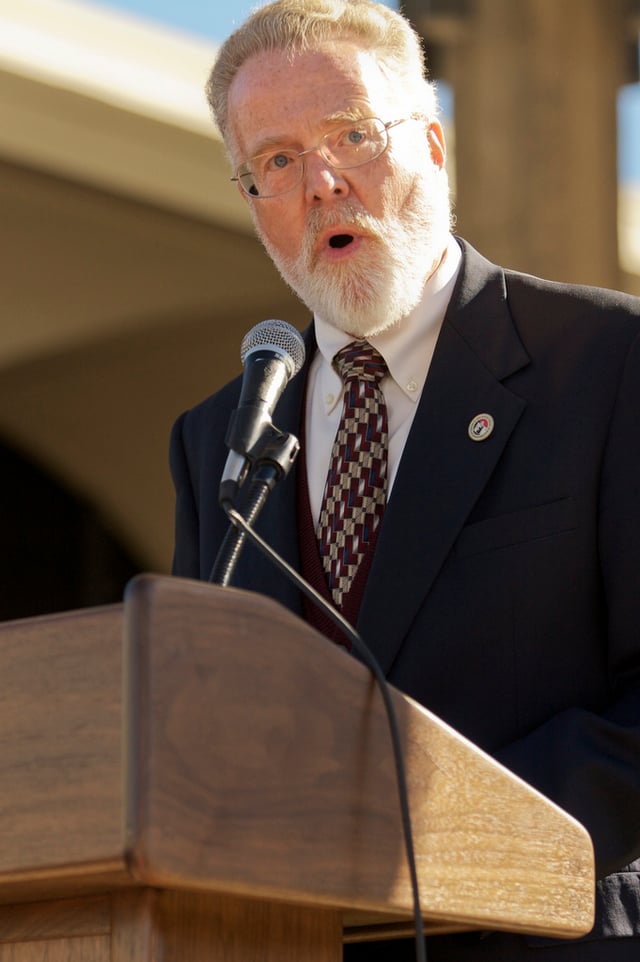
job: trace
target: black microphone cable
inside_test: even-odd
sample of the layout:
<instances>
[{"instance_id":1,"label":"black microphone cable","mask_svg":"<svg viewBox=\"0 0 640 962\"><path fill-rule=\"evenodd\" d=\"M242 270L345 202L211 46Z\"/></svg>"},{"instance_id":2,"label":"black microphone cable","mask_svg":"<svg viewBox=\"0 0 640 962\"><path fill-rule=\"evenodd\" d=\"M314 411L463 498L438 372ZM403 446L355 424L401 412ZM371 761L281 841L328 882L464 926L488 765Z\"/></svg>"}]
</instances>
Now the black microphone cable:
<instances>
[{"instance_id":1,"label":"black microphone cable","mask_svg":"<svg viewBox=\"0 0 640 962\"><path fill-rule=\"evenodd\" d=\"M247 538L315 604L333 621L348 639L374 677L380 691L387 716L394 758L405 848L411 883L415 932L416 962L427 962L427 954L423 920L420 905L419 889L412 829L405 764L397 719L386 678L376 658L361 637L337 609L327 603L323 597L256 532L229 500L221 500L220 504L234 528Z\"/></svg>"}]
</instances>

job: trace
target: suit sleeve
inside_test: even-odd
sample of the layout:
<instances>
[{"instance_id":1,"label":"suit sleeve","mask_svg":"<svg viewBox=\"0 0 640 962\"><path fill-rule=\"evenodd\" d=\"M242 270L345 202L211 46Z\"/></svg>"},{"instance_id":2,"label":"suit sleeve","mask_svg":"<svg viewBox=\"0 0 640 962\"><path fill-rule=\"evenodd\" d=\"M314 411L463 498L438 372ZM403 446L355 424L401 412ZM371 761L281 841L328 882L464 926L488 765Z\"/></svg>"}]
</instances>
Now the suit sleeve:
<instances>
[{"instance_id":1,"label":"suit sleeve","mask_svg":"<svg viewBox=\"0 0 640 962\"><path fill-rule=\"evenodd\" d=\"M172 570L173 575L197 579L200 577L199 521L194 492L186 455L183 434L186 414L183 414L173 426L170 442L170 467L176 493L175 520L175 543Z\"/></svg>"},{"instance_id":2,"label":"suit sleeve","mask_svg":"<svg viewBox=\"0 0 640 962\"><path fill-rule=\"evenodd\" d=\"M640 856L640 337L629 352L612 418L602 465L599 512L599 546L606 603L607 660L612 701L600 714L574 708L561 713L524 738L503 748L497 755L500 761L580 820L590 833L594 843L598 878L619 870Z\"/></svg>"}]
</instances>

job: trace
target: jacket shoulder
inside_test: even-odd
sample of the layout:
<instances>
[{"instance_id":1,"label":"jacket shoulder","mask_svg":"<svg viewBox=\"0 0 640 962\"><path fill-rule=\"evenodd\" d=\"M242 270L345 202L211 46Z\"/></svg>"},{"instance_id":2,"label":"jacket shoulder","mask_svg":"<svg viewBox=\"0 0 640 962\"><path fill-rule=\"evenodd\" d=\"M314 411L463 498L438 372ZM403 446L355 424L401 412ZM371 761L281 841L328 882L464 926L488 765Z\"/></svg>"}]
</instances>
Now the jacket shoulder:
<instances>
[{"instance_id":1,"label":"jacket shoulder","mask_svg":"<svg viewBox=\"0 0 640 962\"><path fill-rule=\"evenodd\" d=\"M578 317L601 316L618 317L621 321L628 317L630 327L640 328L640 298L628 293L606 288L548 280L532 275L505 268L504 273L509 302L514 305L520 305L525 299L535 305L554 303L568 315Z\"/></svg>"}]
</instances>

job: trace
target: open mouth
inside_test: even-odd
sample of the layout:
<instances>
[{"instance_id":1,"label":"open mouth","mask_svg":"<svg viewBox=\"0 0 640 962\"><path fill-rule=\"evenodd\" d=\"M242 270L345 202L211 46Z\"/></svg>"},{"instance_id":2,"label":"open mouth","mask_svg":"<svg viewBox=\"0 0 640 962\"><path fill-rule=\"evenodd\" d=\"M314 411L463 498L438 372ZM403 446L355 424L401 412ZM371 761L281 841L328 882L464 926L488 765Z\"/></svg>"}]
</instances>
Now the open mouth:
<instances>
[{"instance_id":1,"label":"open mouth","mask_svg":"<svg viewBox=\"0 0 640 962\"><path fill-rule=\"evenodd\" d=\"M353 235L349 234L336 234L329 239L329 246L335 249L340 249L347 246L353 242Z\"/></svg>"}]
</instances>

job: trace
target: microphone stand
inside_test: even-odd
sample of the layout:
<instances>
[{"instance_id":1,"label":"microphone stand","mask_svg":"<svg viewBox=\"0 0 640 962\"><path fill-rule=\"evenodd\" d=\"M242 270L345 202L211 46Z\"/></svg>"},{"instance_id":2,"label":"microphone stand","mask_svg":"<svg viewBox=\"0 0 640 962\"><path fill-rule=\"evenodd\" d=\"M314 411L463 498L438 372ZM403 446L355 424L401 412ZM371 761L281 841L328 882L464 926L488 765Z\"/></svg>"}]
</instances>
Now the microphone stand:
<instances>
[{"instance_id":1,"label":"microphone stand","mask_svg":"<svg viewBox=\"0 0 640 962\"><path fill-rule=\"evenodd\" d=\"M253 527L269 496L278 482L287 476L293 465L300 448L297 438L290 434L284 434L270 424L250 451L244 453L252 465L252 473L249 481L247 497L240 509L234 504L240 486L233 480L223 481L220 486L219 502L225 511L232 505L249 528ZM234 570L247 537L246 532L231 522L213 565L208 581L226 588L230 585Z\"/></svg>"}]
</instances>

